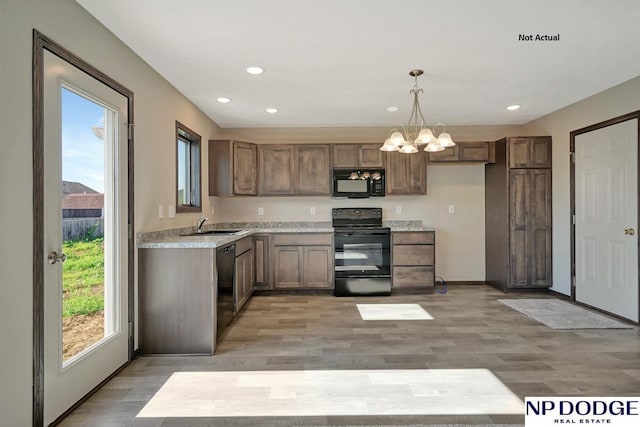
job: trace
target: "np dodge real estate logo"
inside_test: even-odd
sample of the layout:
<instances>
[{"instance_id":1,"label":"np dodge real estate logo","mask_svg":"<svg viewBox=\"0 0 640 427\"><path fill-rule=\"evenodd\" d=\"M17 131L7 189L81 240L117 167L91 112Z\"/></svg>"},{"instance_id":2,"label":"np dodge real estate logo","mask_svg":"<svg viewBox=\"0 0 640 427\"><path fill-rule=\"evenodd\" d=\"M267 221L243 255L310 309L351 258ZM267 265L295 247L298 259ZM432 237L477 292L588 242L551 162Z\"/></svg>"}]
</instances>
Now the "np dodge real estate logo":
<instances>
[{"instance_id":1,"label":"np dodge real estate logo","mask_svg":"<svg viewBox=\"0 0 640 427\"><path fill-rule=\"evenodd\" d=\"M525 397L525 427L556 427L563 424L598 425L605 425L609 427L640 427L640 397Z\"/></svg>"}]
</instances>

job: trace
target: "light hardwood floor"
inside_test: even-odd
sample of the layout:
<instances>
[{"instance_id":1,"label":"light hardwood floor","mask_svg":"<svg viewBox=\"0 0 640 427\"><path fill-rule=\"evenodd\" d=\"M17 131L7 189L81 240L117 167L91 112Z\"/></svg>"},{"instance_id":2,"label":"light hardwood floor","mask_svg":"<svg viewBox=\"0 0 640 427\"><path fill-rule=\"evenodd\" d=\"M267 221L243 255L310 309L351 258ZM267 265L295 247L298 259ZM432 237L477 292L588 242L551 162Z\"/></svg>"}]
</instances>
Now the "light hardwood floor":
<instances>
[{"instance_id":1,"label":"light hardwood floor","mask_svg":"<svg viewBox=\"0 0 640 427\"><path fill-rule=\"evenodd\" d=\"M225 334L215 357L191 357L139 358L63 421L62 426L306 426L478 424L524 424L524 415L384 415L350 416L135 418L140 411L174 372L309 370L452 369L487 368L522 400L526 396L636 396L640 394L640 339L638 328L598 330L553 330L528 318L497 301L501 298L553 298L542 294L503 294L488 286L452 286L446 294L359 298L337 298L326 295L282 295L253 297ZM389 320L363 321L356 308L356 304L418 303L433 316L434 320Z\"/></svg>"}]
</instances>

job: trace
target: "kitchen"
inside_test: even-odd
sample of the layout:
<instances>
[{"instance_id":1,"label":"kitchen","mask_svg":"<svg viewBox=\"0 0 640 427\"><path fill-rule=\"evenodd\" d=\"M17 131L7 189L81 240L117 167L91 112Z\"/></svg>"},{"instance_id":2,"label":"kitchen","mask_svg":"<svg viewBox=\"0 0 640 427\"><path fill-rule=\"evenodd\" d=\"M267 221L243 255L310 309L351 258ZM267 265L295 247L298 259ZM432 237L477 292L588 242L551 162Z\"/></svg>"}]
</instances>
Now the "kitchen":
<instances>
[{"instance_id":1,"label":"kitchen","mask_svg":"<svg viewBox=\"0 0 640 427\"><path fill-rule=\"evenodd\" d=\"M485 254L485 164L428 165L426 169L426 195L388 195L376 202L333 198L329 196L203 197L202 212L167 214L175 203L175 120L185 124L202 136L203 171L207 168L208 140L235 140L261 144L382 144L393 124L407 120L408 90L413 82L406 73L418 64L404 63L383 79L396 85L389 92L402 109L398 119L379 118L390 126L368 126L363 122L340 123L328 128L310 121L307 127L271 126L275 116L259 117L255 125L219 126L228 118L224 112L214 116L216 122L155 71L152 59L143 60L101 23L75 1L62 0L44 3L30 1L2 3L2 99L12 99L12 106L2 113L2 128L8 132L2 166L3 194L11 194L15 204L28 209L5 209L2 221L2 254L3 286L13 298L2 301L3 322L0 328L3 341L14 343L3 355L3 377L16 386L2 388L2 412L9 425L29 425L32 411L33 300L32 195L31 101L32 31L36 28L99 69L122 83L135 93L135 217L133 234L192 227L203 213L209 217L208 226L226 223L268 222L331 222L331 208L380 208L386 221L420 221L422 226L436 229L436 273L450 282L484 282L486 278ZM640 109L638 70L623 60L630 51L621 45L620 50L598 49L585 41L591 52L598 52L600 64L614 62L620 66L607 69L608 83L593 83L564 101L555 101L561 95L546 96L553 101L546 111L505 122L483 120L470 123L460 119L449 120L447 130L457 142L497 141L503 137L551 135L553 142L553 289L566 296L571 293L569 169L569 132ZM537 22L550 21L563 30L561 42L545 42L546 49L567 49L571 32L566 21L580 6L562 8L552 15L541 5ZM443 82L423 79L422 106L432 105L434 109L425 114L427 120L437 120L435 116L448 98L437 93ZM505 40L525 30L502 27L494 21L503 14L487 9L483 22L492 22ZM622 24L616 28L616 39L634 45L637 35ZM622 19L620 11L603 11L610 23ZM558 89L568 82L556 76L546 87ZM355 88L367 79L356 75L348 83ZM207 176L202 179L203 196L210 192ZM266 66L262 82L278 68ZM253 91L258 80L243 80ZM567 72L568 80L581 73L573 69ZM501 105L494 115L510 114ZM469 296L477 291L476 285L467 287ZM307 86L314 83L308 76L301 76ZM632 19L635 9L630 5L627 15ZM159 205L164 207L164 218L159 218ZM459 28L460 33L472 38L472 34ZM140 338L137 322L133 333ZM571 44L572 53L581 47ZM323 17L331 23L332 13ZM448 58L445 51L435 56ZM514 22L519 14L512 10ZM149 33L164 34L160 29ZM468 298L457 293L459 300Z\"/></svg>"}]
</instances>

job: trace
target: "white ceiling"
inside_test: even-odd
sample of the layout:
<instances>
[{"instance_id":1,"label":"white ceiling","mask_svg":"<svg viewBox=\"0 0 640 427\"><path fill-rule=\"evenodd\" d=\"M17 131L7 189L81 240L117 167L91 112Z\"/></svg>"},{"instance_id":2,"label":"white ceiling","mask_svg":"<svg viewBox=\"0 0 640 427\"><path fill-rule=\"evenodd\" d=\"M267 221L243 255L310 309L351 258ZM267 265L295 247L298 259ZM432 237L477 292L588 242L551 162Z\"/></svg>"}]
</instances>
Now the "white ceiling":
<instances>
[{"instance_id":1,"label":"white ceiling","mask_svg":"<svg viewBox=\"0 0 640 427\"><path fill-rule=\"evenodd\" d=\"M522 124L639 75L640 75L640 1L634 0L274 0L76 0L203 111L222 127L389 126L408 121L411 105L410 90L414 83L408 72L415 67L426 70L418 84L425 90L420 102L428 124ZM561 34L558 42L519 42L518 34ZM265 68L264 74L255 77L244 71L253 64ZM221 95L233 99L230 104L220 104L215 99ZM522 104L521 110L510 112L504 109L510 104ZM264 112L267 106L279 108L277 115ZM385 109L395 105L401 109L393 114Z\"/></svg>"}]
</instances>

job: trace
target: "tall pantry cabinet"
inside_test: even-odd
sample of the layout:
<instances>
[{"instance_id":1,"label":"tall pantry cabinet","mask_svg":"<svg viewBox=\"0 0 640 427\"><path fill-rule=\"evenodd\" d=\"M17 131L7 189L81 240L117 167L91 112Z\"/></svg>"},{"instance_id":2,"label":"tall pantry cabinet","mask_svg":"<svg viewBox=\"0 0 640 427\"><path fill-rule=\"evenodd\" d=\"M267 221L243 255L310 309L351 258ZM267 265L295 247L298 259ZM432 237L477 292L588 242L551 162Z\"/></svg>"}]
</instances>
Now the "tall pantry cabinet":
<instances>
[{"instance_id":1,"label":"tall pantry cabinet","mask_svg":"<svg viewBox=\"0 0 640 427\"><path fill-rule=\"evenodd\" d=\"M485 166L485 188L486 282L504 292L521 289L538 289L551 287L552 270L551 255L551 137L508 137L495 142L496 163Z\"/></svg>"}]
</instances>

